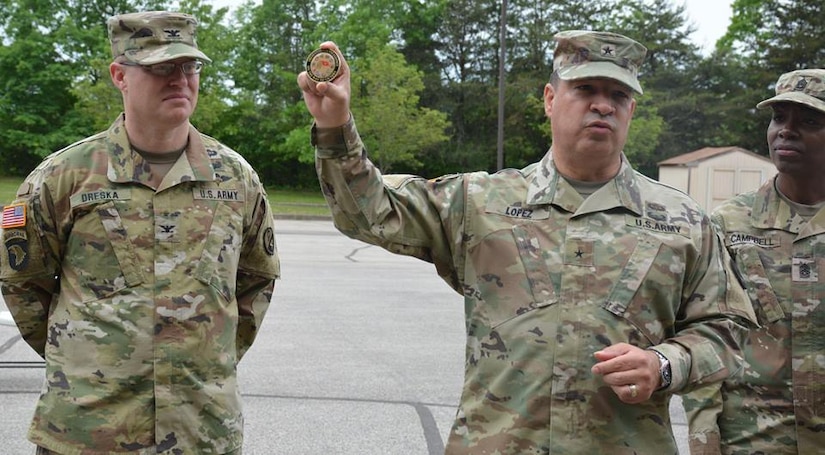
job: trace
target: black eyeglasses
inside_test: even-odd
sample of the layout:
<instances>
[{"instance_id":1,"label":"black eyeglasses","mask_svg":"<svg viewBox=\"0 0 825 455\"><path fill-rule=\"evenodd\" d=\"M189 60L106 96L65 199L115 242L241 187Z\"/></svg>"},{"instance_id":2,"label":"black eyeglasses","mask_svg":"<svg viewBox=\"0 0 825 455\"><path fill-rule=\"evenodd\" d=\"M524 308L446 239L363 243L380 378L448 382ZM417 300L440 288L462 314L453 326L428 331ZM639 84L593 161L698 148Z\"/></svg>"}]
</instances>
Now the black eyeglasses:
<instances>
[{"instance_id":1,"label":"black eyeglasses","mask_svg":"<svg viewBox=\"0 0 825 455\"><path fill-rule=\"evenodd\" d=\"M126 66L140 67L156 76L165 77L171 76L178 66L184 75L192 75L199 74L204 67L204 63L198 60L194 60L178 64L169 62L158 63L151 65L142 65L130 62L119 62L119 64Z\"/></svg>"}]
</instances>

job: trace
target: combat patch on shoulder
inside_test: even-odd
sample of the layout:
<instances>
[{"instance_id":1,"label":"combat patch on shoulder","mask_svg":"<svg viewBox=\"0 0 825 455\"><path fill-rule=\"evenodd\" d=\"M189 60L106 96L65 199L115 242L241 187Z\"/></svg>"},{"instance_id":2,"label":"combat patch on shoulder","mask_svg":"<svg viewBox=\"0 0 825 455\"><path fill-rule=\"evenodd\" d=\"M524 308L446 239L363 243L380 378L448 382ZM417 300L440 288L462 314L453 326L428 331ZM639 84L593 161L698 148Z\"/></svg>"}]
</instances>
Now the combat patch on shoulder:
<instances>
[{"instance_id":1,"label":"combat patch on shoulder","mask_svg":"<svg viewBox=\"0 0 825 455\"><path fill-rule=\"evenodd\" d=\"M25 203L19 203L15 204L11 204L3 207L2 222L2 228L5 229L23 227L26 225L26 207Z\"/></svg>"},{"instance_id":2,"label":"combat patch on shoulder","mask_svg":"<svg viewBox=\"0 0 825 455\"><path fill-rule=\"evenodd\" d=\"M25 230L3 231L3 242L6 249L9 265L13 270L20 271L24 270L28 266L29 258L29 244Z\"/></svg>"},{"instance_id":3,"label":"combat patch on shoulder","mask_svg":"<svg viewBox=\"0 0 825 455\"><path fill-rule=\"evenodd\" d=\"M690 236L690 226L683 224L675 223L672 221L661 221L651 218L632 216L634 215L625 215L626 226L630 227L668 234L674 234L689 238Z\"/></svg>"},{"instance_id":4,"label":"combat patch on shoulder","mask_svg":"<svg viewBox=\"0 0 825 455\"><path fill-rule=\"evenodd\" d=\"M275 244L275 238L273 229L271 227L267 227L264 231L262 237L262 244L265 251L267 255L272 256L274 255L276 249Z\"/></svg>"}]
</instances>

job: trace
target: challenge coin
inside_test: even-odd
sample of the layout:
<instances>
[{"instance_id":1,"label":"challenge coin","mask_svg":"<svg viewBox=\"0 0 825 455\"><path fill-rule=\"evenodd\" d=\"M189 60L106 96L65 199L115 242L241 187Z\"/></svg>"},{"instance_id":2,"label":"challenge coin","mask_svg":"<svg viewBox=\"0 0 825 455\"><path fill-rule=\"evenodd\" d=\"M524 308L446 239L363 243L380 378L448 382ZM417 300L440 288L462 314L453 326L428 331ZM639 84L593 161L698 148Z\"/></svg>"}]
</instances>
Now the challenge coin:
<instances>
[{"instance_id":1,"label":"challenge coin","mask_svg":"<svg viewBox=\"0 0 825 455\"><path fill-rule=\"evenodd\" d=\"M313 80L317 82L327 82L336 78L339 74L340 62L339 58L335 52L329 49L316 49L307 57L306 66L307 75Z\"/></svg>"}]
</instances>

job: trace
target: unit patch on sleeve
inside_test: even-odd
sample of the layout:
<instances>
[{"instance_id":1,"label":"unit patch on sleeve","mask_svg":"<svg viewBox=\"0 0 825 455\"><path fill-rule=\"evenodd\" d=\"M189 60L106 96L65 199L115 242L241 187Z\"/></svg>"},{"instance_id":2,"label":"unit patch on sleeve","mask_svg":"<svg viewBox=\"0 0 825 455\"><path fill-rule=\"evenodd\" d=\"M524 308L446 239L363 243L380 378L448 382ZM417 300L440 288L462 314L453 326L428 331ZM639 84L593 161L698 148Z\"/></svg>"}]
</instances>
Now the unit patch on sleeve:
<instances>
[{"instance_id":1,"label":"unit patch on sleeve","mask_svg":"<svg viewBox=\"0 0 825 455\"><path fill-rule=\"evenodd\" d=\"M29 261L29 247L27 237L25 230L13 230L3 232L3 240L8 256L9 265L13 270L20 271L24 270L27 266Z\"/></svg>"},{"instance_id":2,"label":"unit patch on sleeve","mask_svg":"<svg viewBox=\"0 0 825 455\"><path fill-rule=\"evenodd\" d=\"M22 227L26 226L26 207L25 203L19 203L5 206L4 205L2 217L2 228L4 229Z\"/></svg>"},{"instance_id":3,"label":"unit patch on sleeve","mask_svg":"<svg viewBox=\"0 0 825 455\"><path fill-rule=\"evenodd\" d=\"M275 252L275 238L273 229L271 227L267 227L264 231L262 237L262 242L264 250L268 256L273 256Z\"/></svg>"}]
</instances>

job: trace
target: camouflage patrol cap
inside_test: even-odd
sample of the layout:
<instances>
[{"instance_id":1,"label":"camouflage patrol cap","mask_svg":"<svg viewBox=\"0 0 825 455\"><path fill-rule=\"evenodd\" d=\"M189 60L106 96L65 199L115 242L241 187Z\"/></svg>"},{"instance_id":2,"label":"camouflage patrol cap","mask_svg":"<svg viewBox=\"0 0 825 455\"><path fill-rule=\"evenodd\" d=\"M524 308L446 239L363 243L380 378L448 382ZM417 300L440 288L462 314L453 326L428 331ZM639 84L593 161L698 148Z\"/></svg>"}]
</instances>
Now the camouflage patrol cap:
<instances>
[{"instance_id":1,"label":"camouflage patrol cap","mask_svg":"<svg viewBox=\"0 0 825 455\"><path fill-rule=\"evenodd\" d=\"M554 37L557 43L554 53L553 68L562 80L571 80L596 77L610 78L625 84L640 94L644 93L638 81L638 71L645 57L647 50L643 45L625 36L613 33L577 30L558 32Z\"/></svg>"},{"instance_id":2,"label":"camouflage patrol cap","mask_svg":"<svg viewBox=\"0 0 825 455\"><path fill-rule=\"evenodd\" d=\"M780 76L777 82L775 90L776 96L763 101L757 104L757 108L765 108L777 102L791 102L805 105L821 112L825 112L825 69L804 69L786 73Z\"/></svg>"},{"instance_id":3,"label":"camouflage patrol cap","mask_svg":"<svg viewBox=\"0 0 825 455\"><path fill-rule=\"evenodd\" d=\"M149 65L183 57L189 57L207 62L212 62L205 54L198 49L196 38L196 29L198 22L193 16L183 13L160 11L132 13L113 16L107 22L108 33L113 57L123 56L129 61L143 65Z\"/></svg>"}]
</instances>

